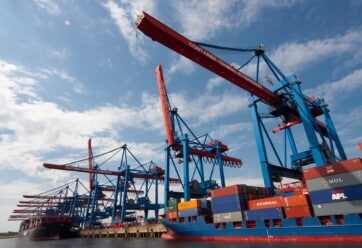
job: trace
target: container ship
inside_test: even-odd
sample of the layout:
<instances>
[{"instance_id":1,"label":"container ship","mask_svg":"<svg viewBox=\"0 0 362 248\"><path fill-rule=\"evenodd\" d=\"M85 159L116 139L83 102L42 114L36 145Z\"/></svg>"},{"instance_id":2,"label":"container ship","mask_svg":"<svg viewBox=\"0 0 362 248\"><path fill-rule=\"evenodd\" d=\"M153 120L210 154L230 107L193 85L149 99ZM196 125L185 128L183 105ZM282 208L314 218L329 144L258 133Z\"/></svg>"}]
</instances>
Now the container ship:
<instances>
[{"instance_id":1,"label":"container ship","mask_svg":"<svg viewBox=\"0 0 362 248\"><path fill-rule=\"evenodd\" d=\"M203 199L195 199L183 202L177 199L170 199L168 211L162 221L169 231L162 237L171 239L208 240L215 241L280 242L362 242L362 161L359 157L350 160L319 167L304 170L305 184L286 184L280 190L282 194L272 196L268 188L243 185L234 185L212 190L211 197Z\"/></svg>"},{"instance_id":2,"label":"container ship","mask_svg":"<svg viewBox=\"0 0 362 248\"><path fill-rule=\"evenodd\" d=\"M19 233L19 237L31 240L49 240L80 237L82 219L82 214L89 198L85 195L79 195L78 190L82 185L77 179L62 186L54 188L42 193L33 195L23 195L23 199L17 205L18 209L13 210L13 214L9 216L9 221L20 221Z\"/></svg>"},{"instance_id":3,"label":"container ship","mask_svg":"<svg viewBox=\"0 0 362 248\"><path fill-rule=\"evenodd\" d=\"M19 232L19 237L31 240L51 240L80 237L80 229L69 216L49 215L46 215L38 217L33 217L22 221L20 225Z\"/></svg>"},{"instance_id":4,"label":"container ship","mask_svg":"<svg viewBox=\"0 0 362 248\"><path fill-rule=\"evenodd\" d=\"M227 156L228 147L217 140L205 141L209 135L195 136L189 127L182 129L180 123L185 123L175 109L171 110L160 65L156 69L156 73L167 140L166 153L165 174L170 175L173 166L178 175L182 174L183 192L170 192L169 183L165 180L165 199L166 211L162 221L169 231L162 237L175 239L257 242L362 242L362 165L361 158L348 159L333 123L328 105L322 98L307 95L302 92L300 79L294 74L286 76L266 54L263 44L254 49L232 48L192 41L143 11L136 22L137 28L152 40L172 50L247 92L247 94L264 187L258 187L241 184L226 186L223 166L236 167L242 166L241 160ZM249 53L246 62L227 62L210 52L219 49L230 52ZM255 75L250 76L241 72L246 65L256 65ZM219 168L220 186L215 186L215 177L212 173ZM210 176L206 176L203 166L207 161L211 167ZM280 184L284 178L291 179L289 184ZM182 171L175 164L174 159L182 166ZM242 65L236 68L236 64Z\"/></svg>"}]
</instances>

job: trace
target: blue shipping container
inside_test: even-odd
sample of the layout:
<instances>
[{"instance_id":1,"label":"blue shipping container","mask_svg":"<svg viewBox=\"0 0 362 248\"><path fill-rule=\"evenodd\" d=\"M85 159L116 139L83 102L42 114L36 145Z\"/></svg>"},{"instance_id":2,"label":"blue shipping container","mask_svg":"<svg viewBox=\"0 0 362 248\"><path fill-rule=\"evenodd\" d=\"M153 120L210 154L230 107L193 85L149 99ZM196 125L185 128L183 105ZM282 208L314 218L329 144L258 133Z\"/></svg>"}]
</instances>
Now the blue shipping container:
<instances>
[{"instance_id":1,"label":"blue shipping container","mask_svg":"<svg viewBox=\"0 0 362 248\"><path fill-rule=\"evenodd\" d=\"M247 209L247 203L245 202L227 202L216 204L212 202L211 205L213 214L214 213L220 213L233 212L245 210Z\"/></svg>"},{"instance_id":2,"label":"blue shipping container","mask_svg":"<svg viewBox=\"0 0 362 248\"><path fill-rule=\"evenodd\" d=\"M331 189L316 191L310 192L310 197L312 204L327 203L335 202L348 201L358 200L362 199L362 184L358 185L348 186L347 187Z\"/></svg>"},{"instance_id":3,"label":"blue shipping container","mask_svg":"<svg viewBox=\"0 0 362 248\"><path fill-rule=\"evenodd\" d=\"M179 210L178 212L178 216L181 217L197 216L206 214L210 214L210 210L209 209L199 208L193 208L191 209Z\"/></svg>"},{"instance_id":4,"label":"blue shipping container","mask_svg":"<svg viewBox=\"0 0 362 248\"><path fill-rule=\"evenodd\" d=\"M245 202L245 204L248 200L246 195L242 194L232 194L234 195L230 195L219 197L213 197L212 200L212 204L217 204L215 205L224 204L239 202Z\"/></svg>"},{"instance_id":5,"label":"blue shipping container","mask_svg":"<svg viewBox=\"0 0 362 248\"><path fill-rule=\"evenodd\" d=\"M279 219L284 218L284 213L282 208L278 207L279 208L270 208L262 209L250 210L244 211L244 214L245 220L250 221L260 220L269 219Z\"/></svg>"}]
</instances>

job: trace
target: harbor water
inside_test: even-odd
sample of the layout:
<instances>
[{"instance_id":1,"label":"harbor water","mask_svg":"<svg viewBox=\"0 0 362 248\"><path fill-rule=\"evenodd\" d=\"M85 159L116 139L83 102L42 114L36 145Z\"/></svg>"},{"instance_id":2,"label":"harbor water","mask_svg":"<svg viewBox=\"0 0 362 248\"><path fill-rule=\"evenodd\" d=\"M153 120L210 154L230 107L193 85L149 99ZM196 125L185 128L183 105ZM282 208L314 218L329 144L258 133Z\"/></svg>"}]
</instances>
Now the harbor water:
<instances>
[{"instance_id":1,"label":"harbor water","mask_svg":"<svg viewBox=\"0 0 362 248\"><path fill-rule=\"evenodd\" d=\"M156 238L154 239L128 239L106 238L83 238L46 241L33 241L15 238L13 239L0 239L0 247L3 248L75 248L131 248L176 248L262 248L266 247L277 248L333 248L338 248L347 247L354 248L361 247L360 244L327 244L323 243L319 244L303 243L296 244L288 243L247 243L225 242L202 242L175 240L168 240Z\"/></svg>"}]
</instances>

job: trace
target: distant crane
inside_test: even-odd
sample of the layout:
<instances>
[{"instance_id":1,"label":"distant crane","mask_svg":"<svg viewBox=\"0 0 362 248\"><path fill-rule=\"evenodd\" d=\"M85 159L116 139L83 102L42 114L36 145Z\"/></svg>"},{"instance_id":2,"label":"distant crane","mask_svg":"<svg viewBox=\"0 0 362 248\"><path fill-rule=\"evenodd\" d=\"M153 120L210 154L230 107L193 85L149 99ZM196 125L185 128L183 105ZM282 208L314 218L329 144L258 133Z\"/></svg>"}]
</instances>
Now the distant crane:
<instances>
[{"instance_id":1,"label":"distant crane","mask_svg":"<svg viewBox=\"0 0 362 248\"><path fill-rule=\"evenodd\" d=\"M88 199L87 192L87 188L77 179L61 186L35 195L23 195L24 198L34 200L19 201L18 205L16 206L22 209L16 209L12 212L16 215L11 215L9 218L10 221L14 221L25 220L34 217L46 215L50 215L69 216L77 224L81 224L84 218L86 208ZM83 193L80 193L80 185L82 188Z\"/></svg>"},{"instance_id":2,"label":"distant crane","mask_svg":"<svg viewBox=\"0 0 362 248\"><path fill-rule=\"evenodd\" d=\"M55 169L89 173L91 191L89 195L89 204L87 210L85 221L85 226L93 226L98 224L98 220L109 217L112 219L112 224L124 223L137 220L134 215L136 211L144 211L145 222L151 209L155 212L155 216L158 216L159 210L165 206L158 203L158 185L165 180L163 169L159 167L152 161L142 165L132 152L128 148L126 144L107 152L97 155L93 155L89 139L88 146L88 153L91 157L62 165L44 163L43 166L50 169ZM118 153L120 153L121 158L117 170L101 169L94 161L95 158L105 157L107 154L106 163ZM112 205L103 206L102 210L98 208L99 202L110 198ZM103 175L107 177L107 184L101 185L97 175ZM150 196L151 189L154 189L154 199L155 203L151 203ZM180 180L171 178L170 183L178 184ZM88 160L88 168L79 166ZM112 195L107 197L104 192L112 192ZM115 176L115 180L111 180L106 176Z\"/></svg>"},{"instance_id":3,"label":"distant crane","mask_svg":"<svg viewBox=\"0 0 362 248\"><path fill-rule=\"evenodd\" d=\"M166 172L165 192L164 195L166 205L170 197L177 197L181 198L182 194L185 201L189 200L191 196L200 198L209 195L212 189L219 187L215 179L215 168L218 168L221 185L221 187L225 187L225 180L223 166L239 167L243 164L240 159L227 156L224 152L228 151L228 146L217 140L212 139L210 135L206 134L201 136L196 136L181 117L176 108L171 109L163 77L162 68L160 64L156 69L156 74L166 134L167 140L165 168ZM172 164L175 171L182 182L183 192L179 193L170 191L169 185L170 169L170 164ZM171 154L171 149L175 152L175 157L179 163L183 163L183 179L181 179L178 169ZM209 174L207 177L204 167L205 162L211 165ZM191 161L195 165L192 172Z\"/></svg>"},{"instance_id":4,"label":"distant crane","mask_svg":"<svg viewBox=\"0 0 362 248\"><path fill-rule=\"evenodd\" d=\"M136 23L138 29L153 40L158 42L193 61L237 86L248 92L251 114L265 187L274 188L273 182L278 181L284 177L302 179L302 167L311 164L320 166L340 160L346 160L347 158L329 113L328 106L323 99L310 97L303 94L300 86L301 82L295 75L287 76L266 56L264 46L260 46L255 49L247 49L229 48L194 42L188 39L143 11ZM238 69L202 47L228 50L239 52L253 52L252 57ZM302 124L308 148L298 148L292 130L297 124ZM256 74L254 78L247 76L239 70L256 58ZM281 124L277 127L270 128L264 121L265 118L279 118ZM266 83L269 87L263 85L261 65L262 60L266 66L262 69L268 69L275 81L267 74ZM282 139L284 144L280 145L272 141L272 135L283 130L284 134ZM316 118L323 115L325 123Z\"/></svg>"}]
</instances>

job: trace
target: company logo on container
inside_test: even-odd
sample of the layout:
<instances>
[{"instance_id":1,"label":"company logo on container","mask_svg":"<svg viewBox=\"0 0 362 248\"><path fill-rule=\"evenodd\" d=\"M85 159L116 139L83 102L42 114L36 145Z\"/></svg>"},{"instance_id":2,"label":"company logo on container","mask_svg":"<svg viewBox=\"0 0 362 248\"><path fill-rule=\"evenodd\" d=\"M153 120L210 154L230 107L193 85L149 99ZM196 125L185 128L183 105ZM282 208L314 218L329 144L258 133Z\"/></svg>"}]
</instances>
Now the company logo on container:
<instances>
[{"instance_id":1,"label":"company logo on container","mask_svg":"<svg viewBox=\"0 0 362 248\"><path fill-rule=\"evenodd\" d=\"M324 185L336 184L337 183L342 183L343 181L343 179L341 178L335 178L331 179L325 180L322 182Z\"/></svg>"},{"instance_id":2,"label":"company logo on container","mask_svg":"<svg viewBox=\"0 0 362 248\"><path fill-rule=\"evenodd\" d=\"M256 204L256 206L260 206L275 205L279 203L276 201L263 201L265 202L260 202Z\"/></svg>"},{"instance_id":3,"label":"company logo on container","mask_svg":"<svg viewBox=\"0 0 362 248\"><path fill-rule=\"evenodd\" d=\"M347 199L349 198L345 195L344 190L334 190L330 192L332 193L331 197L332 195L332 200L340 200Z\"/></svg>"},{"instance_id":4,"label":"company logo on container","mask_svg":"<svg viewBox=\"0 0 362 248\"><path fill-rule=\"evenodd\" d=\"M332 173L334 173L335 170L334 170L333 166L327 166L325 167L326 171L327 174Z\"/></svg>"}]
</instances>

